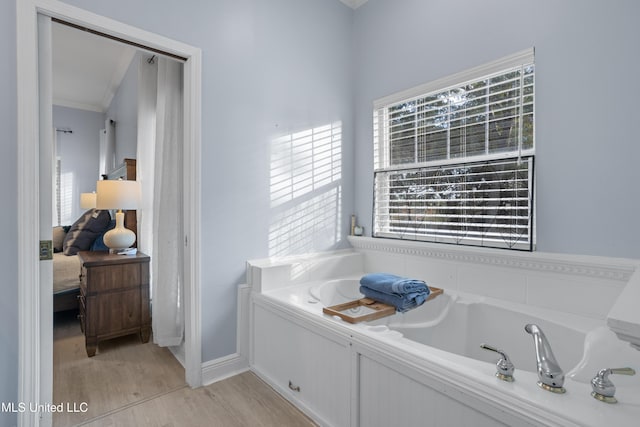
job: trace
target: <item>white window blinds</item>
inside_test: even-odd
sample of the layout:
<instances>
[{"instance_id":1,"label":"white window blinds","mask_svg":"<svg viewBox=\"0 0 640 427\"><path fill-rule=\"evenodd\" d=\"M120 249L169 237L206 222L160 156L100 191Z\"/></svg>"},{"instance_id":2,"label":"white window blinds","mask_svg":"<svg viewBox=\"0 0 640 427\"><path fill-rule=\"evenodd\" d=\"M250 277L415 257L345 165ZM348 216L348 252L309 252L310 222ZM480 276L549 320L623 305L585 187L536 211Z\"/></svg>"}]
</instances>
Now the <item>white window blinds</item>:
<instances>
[{"instance_id":1,"label":"white window blinds","mask_svg":"<svg viewBox=\"0 0 640 427\"><path fill-rule=\"evenodd\" d=\"M532 218L534 134L534 68L532 51L526 51L485 66L404 92L400 100L397 94L376 102L374 113L374 145L375 179L373 236L529 250L533 249Z\"/></svg>"}]
</instances>

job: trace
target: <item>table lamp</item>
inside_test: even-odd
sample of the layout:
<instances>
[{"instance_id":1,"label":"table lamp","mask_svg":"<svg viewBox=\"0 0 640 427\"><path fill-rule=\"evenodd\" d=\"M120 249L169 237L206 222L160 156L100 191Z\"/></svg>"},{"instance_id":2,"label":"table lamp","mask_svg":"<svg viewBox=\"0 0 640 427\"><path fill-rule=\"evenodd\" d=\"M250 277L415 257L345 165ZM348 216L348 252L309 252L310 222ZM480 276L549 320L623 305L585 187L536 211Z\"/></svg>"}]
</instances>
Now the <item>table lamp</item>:
<instances>
[{"instance_id":1,"label":"table lamp","mask_svg":"<svg viewBox=\"0 0 640 427\"><path fill-rule=\"evenodd\" d=\"M96 208L96 194L97 193L94 192L90 193L81 193L80 198L80 205L82 209L91 209Z\"/></svg>"},{"instance_id":2,"label":"table lamp","mask_svg":"<svg viewBox=\"0 0 640 427\"><path fill-rule=\"evenodd\" d=\"M124 214L123 210L134 210L139 207L141 190L139 181L125 180L103 180L97 182L96 208L103 210L117 209L116 218L116 226L105 234L103 239L106 246L110 248L110 252L115 253L121 252L129 248L134 244L136 237L134 232L124 227Z\"/></svg>"}]
</instances>

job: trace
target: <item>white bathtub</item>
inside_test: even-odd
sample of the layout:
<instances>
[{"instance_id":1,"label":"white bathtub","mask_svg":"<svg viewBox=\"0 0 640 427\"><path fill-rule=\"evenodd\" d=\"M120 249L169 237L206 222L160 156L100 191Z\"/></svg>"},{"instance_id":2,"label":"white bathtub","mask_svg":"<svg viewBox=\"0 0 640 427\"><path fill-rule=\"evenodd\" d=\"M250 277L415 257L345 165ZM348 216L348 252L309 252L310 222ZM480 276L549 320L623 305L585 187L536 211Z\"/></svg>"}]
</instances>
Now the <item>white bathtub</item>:
<instances>
[{"instance_id":1,"label":"white bathtub","mask_svg":"<svg viewBox=\"0 0 640 427\"><path fill-rule=\"evenodd\" d=\"M377 340L386 358L393 353L399 362L421 367L442 381L450 378L454 385L463 384L466 393L476 389L479 401L489 398L509 403L518 416L530 414L531 425L560 425L593 426L600 425L633 426L640 417L640 377L611 376L617 387L618 405L601 403L590 396L590 380L600 369L630 366L640 370L640 353L615 337L602 320L468 294L449 291L413 310L366 323L350 324L322 313L322 307L359 299L359 274L327 281L307 283L263 293L256 300L265 299L310 320L314 324L346 334L356 343L363 342L375 349ZM527 323L535 323L543 330L566 377L566 394L555 394L537 387L535 348L532 337L523 330ZM509 384L494 377L497 354L479 348L483 342L506 352L515 366L515 382Z\"/></svg>"},{"instance_id":2,"label":"white bathtub","mask_svg":"<svg viewBox=\"0 0 640 427\"><path fill-rule=\"evenodd\" d=\"M582 359L584 342L588 332L602 326L602 321L564 314L559 312L538 309L511 303L507 306L501 301L468 294L446 292L414 310L366 323L373 326L371 330L384 331L381 324L390 330L399 332L407 339L451 353L486 362L495 362L497 354L481 349L480 344L485 343L505 351L518 370L536 372L536 361L532 337L524 331L524 326L529 323L537 324L544 332L552 347L554 354L566 373L577 366ZM358 277L333 280L310 287L309 292L311 297L318 300L325 307L361 298Z\"/></svg>"}]
</instances>

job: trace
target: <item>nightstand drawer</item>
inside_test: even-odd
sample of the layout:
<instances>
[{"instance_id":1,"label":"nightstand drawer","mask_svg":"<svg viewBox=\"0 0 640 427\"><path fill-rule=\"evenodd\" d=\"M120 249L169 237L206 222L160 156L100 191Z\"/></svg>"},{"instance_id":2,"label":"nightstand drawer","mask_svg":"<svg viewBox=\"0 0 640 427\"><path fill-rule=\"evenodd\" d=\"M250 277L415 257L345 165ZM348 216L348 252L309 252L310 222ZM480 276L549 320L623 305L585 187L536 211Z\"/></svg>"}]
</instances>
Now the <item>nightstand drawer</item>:
<instances>
[{"instance_id":1,"label":"nightstand drawer","mask_svg":"<svg viewBox=\"0 0 640 427\"><path fill-rule=\"evenodd\" d=\"M144 274L149 269L143 269L141 264L138 263L134 264L128 264L92 267L86 270L87 295L97 292L111 291L134 287L138 287L142 284L148 284L148 273Z\"/></svg>"},{"instance_id":2,"label":"nightstand drawer","mask_svg":"<svg viewBox=\"0 0 640 427\"><path fill-rule=\"evenodd\" d=\"M96 334L101 338L116 334L120 331L124 331L141 326L141 295L139 290L131 290L127 291L106 293L95 299L93 307L95 310L95 315L98 320L96 326Z\"/></svg>"},{"instance_id":3,"label":"nightstand drawer","mask_svg":"<svg viewBox=\"0 0 640 427\"><path fill-rule=\"evenodd\" d=\"M87 271L85 267L83 266L81 269L81 273L79 278L80 280L80 285L81 293L84 295L86 295L86 281Z\"/></svg>"},{"instance_id":4,"label":"nightstand drawer","mask_svg":"<svg viewBox=\"0 0 640 427\"><path fill-rule=\"evenodd\" d=\"M80 325L82 333L86 333L85 332L86 310L85 299L83 295L79 295L77 296L78 302L78 308L79 312L78 316L77 316L80 321Z\"/></svg>"}]
</instances>

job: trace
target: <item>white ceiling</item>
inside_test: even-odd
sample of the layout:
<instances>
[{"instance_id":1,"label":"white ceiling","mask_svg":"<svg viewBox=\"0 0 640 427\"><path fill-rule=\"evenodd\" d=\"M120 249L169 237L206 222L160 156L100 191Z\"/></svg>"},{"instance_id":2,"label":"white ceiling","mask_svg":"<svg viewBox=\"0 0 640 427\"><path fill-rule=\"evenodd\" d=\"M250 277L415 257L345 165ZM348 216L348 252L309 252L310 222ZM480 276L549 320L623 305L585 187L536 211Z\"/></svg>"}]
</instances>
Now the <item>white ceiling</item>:
<instances>
[{"instance_id":1,"label":"white ceiling","mask_svg":"<svg viewBox=\"0 0 640 427\"><path fill-rule=\"evenodd\" d=\"M356 9L369 0L339 0L348 6L354 9Z\"/></svg>"},{"instance_id":2,"label":"white ceiling","mask_svg":"<svg viewBox=\"0 0 640 427\"><path fill-rule=\"evenodd\" d=\"M53 74L53 104L90 111L105 112L117 90L132 60L136 50L129 46L54 22L52 26Z\"/></svg>"},{"instance_id":3,"label":"white ceiling","mask_svg":"<svg viewBox=\"0 0 640 427\"><path fill-rule=\"evenodd\" d=\"M117 90L137 50L129 46L83 31L57 23L52 23L53 65L53 104L90 111L105 112ZM339 0L354 10L364 4L367 0Z\"/></svg>"}]
</instances>

